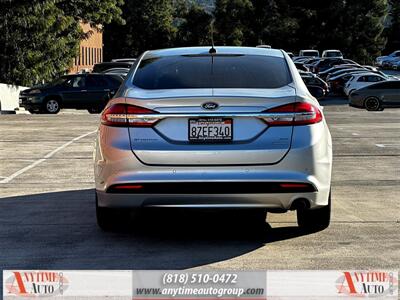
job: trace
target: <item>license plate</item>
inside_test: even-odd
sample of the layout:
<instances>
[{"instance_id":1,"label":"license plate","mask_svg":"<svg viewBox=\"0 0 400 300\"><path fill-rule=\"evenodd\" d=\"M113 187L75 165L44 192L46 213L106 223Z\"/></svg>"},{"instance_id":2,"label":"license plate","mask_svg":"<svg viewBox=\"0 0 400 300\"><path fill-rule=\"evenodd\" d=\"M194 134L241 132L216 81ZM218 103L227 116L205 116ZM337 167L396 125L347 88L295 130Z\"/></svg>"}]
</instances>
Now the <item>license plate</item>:
<instances>
[{"instance_id":1,"label":"license plate","mask_svg":"<svg viewBox=\"0 0 400 300\"><path fill-rule=\"evenodd\" d=\"M189 119L189 141L196 142L228 142L232 140L233 123L233 119L223 118L199 118L197 119Z\"/></svg>"}]
</instances>

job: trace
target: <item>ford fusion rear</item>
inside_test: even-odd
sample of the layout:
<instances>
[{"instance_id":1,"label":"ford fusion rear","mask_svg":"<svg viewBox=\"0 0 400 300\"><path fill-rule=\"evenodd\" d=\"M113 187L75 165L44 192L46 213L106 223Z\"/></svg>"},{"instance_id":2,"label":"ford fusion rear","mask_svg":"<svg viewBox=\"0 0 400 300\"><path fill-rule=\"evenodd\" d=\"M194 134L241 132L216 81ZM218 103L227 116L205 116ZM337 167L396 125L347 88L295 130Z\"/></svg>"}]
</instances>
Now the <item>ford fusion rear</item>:
<instances>
[{"instance_id":1,"label":"ford fusion rear","mask_svg":"<svg viewBox=\"0 0 400 300\"><path fill-rule=\"evenodd\" d=\"M237 209L263 212L297 210L298 224L306 228L324 228L329 225L331 200L330 194L332 159L332 148L331 137L321 108L316 99L310 95L293 63L284 51L272 49L237 47L197 47L159 50L146 52L136 61L117 94L108 104L102 114L96 143L95 160L96 204L98 224L104 229L112 229L121 219L121 213L137 212L146 207L172 207L218 209Z\"/></svg>"}]
</instances>

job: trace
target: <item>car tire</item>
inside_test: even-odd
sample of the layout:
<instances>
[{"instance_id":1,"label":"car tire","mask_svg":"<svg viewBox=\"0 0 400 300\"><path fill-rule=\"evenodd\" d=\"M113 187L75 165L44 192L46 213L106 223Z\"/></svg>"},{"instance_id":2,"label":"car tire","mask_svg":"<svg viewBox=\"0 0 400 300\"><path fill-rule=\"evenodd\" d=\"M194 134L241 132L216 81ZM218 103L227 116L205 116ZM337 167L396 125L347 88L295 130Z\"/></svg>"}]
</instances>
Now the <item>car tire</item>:
<instances>
[{"instance_id":1,"label":"car tire","mask_svg":"<svg viewBox=\"0 0 400 300\"><path fill-rule=\"evenodd\" d=\"M375 97L369 97L365 99L364 103L364 107L365 107L367 111L377 111L381 110L381 103L379 99Z\"/></svg>"},{"instance_id":2,"label":"car tire","mask_svg":"<svg viewBox=\"0 0 400 300\"><path fill-rule=\"evenodd\" d=\"M307 230L314 231L322 230L328 227L330 223L331 215L331 193L329 193L328 205L321 208L313 209L303 209L297 210L297 220L299 227Z\"/></svg>"},{"instance_id":3,"label":"car tire","mask_svg":"<svg viewBox=\"0 0 400 300\"><path fill-rule=\"evenodd\" d=\"M98 204L98 198L96 192L96 217L98 226L104 231L112 231L125 229L129 228L129 225L131 220L132 214L130 214L131 210L127 209L110 208L106 207L100 207Z\"/></svg>"},{"instance_id":4,"label":"car tire","mask_svg":"<svg viewBox=\"0 0 400 300\"><path fill-rule=\"evenodd\" d=\"M46 100L43 106L43 112L49 114L57 114L60 110L61 109L60 102L58 99L51 98Z\"/></svg>"}]
</instances>

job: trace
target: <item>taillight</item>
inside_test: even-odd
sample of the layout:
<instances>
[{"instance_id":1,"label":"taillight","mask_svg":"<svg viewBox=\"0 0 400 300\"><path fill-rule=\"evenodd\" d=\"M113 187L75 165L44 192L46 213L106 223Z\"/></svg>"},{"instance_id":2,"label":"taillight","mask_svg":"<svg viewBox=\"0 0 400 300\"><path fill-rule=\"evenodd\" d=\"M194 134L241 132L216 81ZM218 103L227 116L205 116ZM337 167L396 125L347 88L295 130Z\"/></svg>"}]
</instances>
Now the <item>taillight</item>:
<instances>
[{"instance_id":1,"label":"taillight","mask_svg":"<svg viewBox=\"0 0 400 300\"><path fill-rule=\"evenodd\" d=\"M151 115L158 114L155 111L137 106L126 104L118 103L110 106L106 108L103 112L101 116L101 120L102 124L109 126L135 127L149 127L154 125L159 119Z\"/></svg>"},{"instance_id":2,"label":"taillight","mask_svg":"<svg viewBox=\"0 0 400 300\"><path fill-rule=\"evenodd\" d=\"M265 117L264 120L271 126L306 125L314 124L319 122L323 119L321 111L315 106L309 103L305 102L295 102L267 110L266 113L275 113L277 114L270 117Z\"/></svg>"}]
</instances>

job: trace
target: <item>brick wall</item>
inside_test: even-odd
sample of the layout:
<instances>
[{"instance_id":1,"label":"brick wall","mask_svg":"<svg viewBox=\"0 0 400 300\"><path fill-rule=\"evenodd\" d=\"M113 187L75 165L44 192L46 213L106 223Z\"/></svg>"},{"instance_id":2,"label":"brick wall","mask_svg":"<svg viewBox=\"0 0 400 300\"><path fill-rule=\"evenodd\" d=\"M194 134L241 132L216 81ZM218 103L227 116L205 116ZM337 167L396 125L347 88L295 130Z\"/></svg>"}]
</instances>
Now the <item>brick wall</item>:
<instances>
[{"instance_id":1,"label":"brick wall","mask_svg":"<svg viewBox=\"0 0 400 300\"><path fill-rule=\"evenodd\" d=\"M69 71L69 73L76 73L83 69L92 70L94 64L98 63L103 61L103 38L102 33L93 28L91 28L89 24L85 24L81 23L81 27L85 33L89 32L90 30L93 32L88 39L80 41L79 57L75 58L73 63L73 67Z\"/></svg>"}]
</instances>

